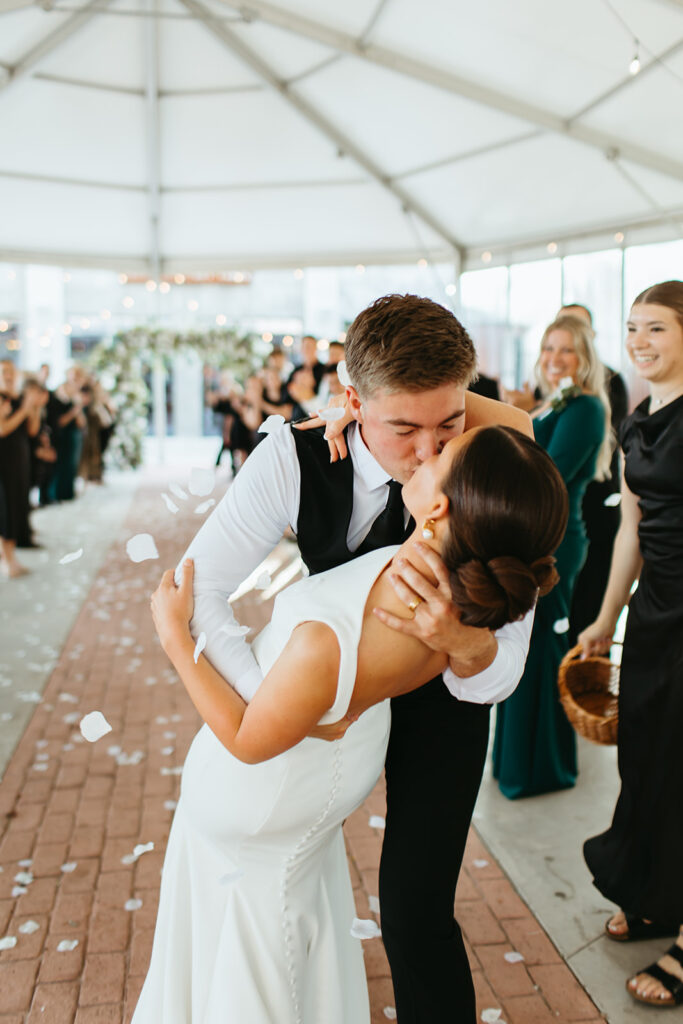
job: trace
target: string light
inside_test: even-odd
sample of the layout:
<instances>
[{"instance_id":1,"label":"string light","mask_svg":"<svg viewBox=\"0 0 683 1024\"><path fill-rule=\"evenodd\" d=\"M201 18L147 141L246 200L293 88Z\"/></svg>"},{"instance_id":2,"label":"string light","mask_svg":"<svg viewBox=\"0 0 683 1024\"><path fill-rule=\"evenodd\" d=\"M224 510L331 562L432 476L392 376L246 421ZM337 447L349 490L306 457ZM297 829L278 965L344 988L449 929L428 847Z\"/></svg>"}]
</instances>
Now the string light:
<instances>
[{"instance_id":1,"label":"string light","mask_svg":"<svg viewBox=\"0 0 683 1024\"><path fill-rule=\"evenodd\" d=\"M422 257L417 260L417 266L423 268L427 266L428 262L426 258Z\"/></svg>"},{"instance_id":2,"label":"string light","mask_svg":"<svg viewBox=\"0 0 683 1024\"><path fill-rule=\"evenodd\" d=\"M145 282L145 287L148 292L153 292L157 289L157 285L156 280L150 279Z\"/></svg>"},{"instance_id":3,"label":"string light","mask_svg":"<svg viewBox=\"0 0 683 1024\"><path fill-rule=\"evenodd\" d=\"M193 312L197 311L199 307L199 303L195 300L190 300L187 305L189 310Z\"/></svg>"},{"instance_id":4,"label":"string light","mask_svg":"<svg viewBox=\"0 0 683 1024\"><path fill-rule=\"evenodd\" d=\"M111 314L110 310L106 309L104 309L100 311L100 318L103 320L108 320L111 318Z\"/></svg>"},{"instance_id":5,"label":"string light","mask_svg":"<svg viewBox=\"0 0 683 1024\"><path fill-rule=\"evenodd\" d=\"M175 284L180 285L184 284L185 282L185 275L179 273L174 275L174 280Z\"/></svg>"},{"instance_id":6,"label":"string light","mask_svg":"<svg viewBox=\"0 0 683 1024\"><path fill-rule=\"evenodd\" d=\"M452 296L456 294L457 289L456 284L450 283L445 287L445 291L447 295Z\"/></svg>"},{"instance_id":7,"label":"string light","mask_svg":"<svg viewBox=\"0 0 683 1024\"><path fill-rule=\"evenodd\" d=\"M618 243L622 243L624 240L624 233L620 231L619 231L614 234L614 241Z\"/></svg>"},{"instance_id":8,"label":"string light","mask_svg":"<svg viewBox=\"0 0 683 1024\"><path fill-rule=\"evenodd\" d=\"M9 329L9 325L7 321L5 320L1 320L0 323L0 333L4 333L5 332Z\"/></svg>"},{"instance_id":9,"label":"string light","mask_svg":"<svg viewBox=\"0 0 683 1024\"><path fill-rule=\"evenodd\" d=\"M218 314L216 317L216 324L220 326L226 325L227 319L226 315L222 314Z\"/></svg>"},{"instance_id":10,"label":"string light","mask_svg":"<svg viewBox=\"0 0 683 1024\"><path fill-rule=\"evenodd\" d=\"M363 264L358 264L355 269L357 273L361 274L365 272L365 267Z\"/></svg>"},{"instance_id":11,"label":"string light","mask_svg":"<svg viewBox=\"0 0 683 1024\"><path fill-rule=\"evenodd\" d=\"M128 309L132 308L134 305L134 299L130 296L125 296L122 301L123 306Z\"/></svg>"},{"instance_id":12,"label":"string light","mask_svg":"<svg viewBox=\"0 0 683 1024\"><path fill-rule=\"evenodd\" d=\"M63 325L62 329L62 333L67 336L71 334L72 332L72 328L70 324L67 323Z\"/></svg>"},{"instance_id":13,"label":"string light","mask_svg":"<svg viewBox=\"0 0 683 1024\"><path fill-rule=\"evenodd\" d=\"M89 319L84 317L80 321L80 325L81 329L86 330L90 327L90 321Z\"/></svg>"},{"instance_id":14,"label":"string light","mask_svg":"<svg viewBox=\"0 0 683 1024\"><path fill-rule=\"evenodd\" d=\"M484 251L481 256L482 262L486 263L490 263L492 259L492 253L489 251Z\"/></svg>"},{"instance_id":15,"label":"string light","mask_svg":"<svg viewBox=\"0 0 683 1024\"><path fill-rule=\"evenodd\" d=\"M285 335L282 342L284 347L291 347L293 344L293 337L290 335Z\"/></svg>"},{"instance_id":16,"label":"string light","mask_svg":"<svg viewBox=\"0 0 683 1024\"><path fill-rule=\"evenodd\" d=\"M547 252L552 255L556 253L558 248L557 243L553 242L549 242L547 246Z\"/></svg>"},{"instance_id":17,"label":"string light","mask_svg":"<svg viewBox=\"0 0 683 1024\"><path fill-rule=\"evenodd\" d=\"M641 64L639 54L639 43L637 39L634 39L635 48L635 52L628 69L630 74L633 76L637 75L641 69Z\"/></svg>"},{"instance_id":18,"label":"string light","mask_svg":"<svg viewBox=\"0 0 683 1024\"><path fill-rule=\"evenodd\" d=\"M124 285L128 282L128 278L127 274L123 273L119 273L118 278L119 284Z\"/></svg>"},{"instance_id":19,"label":"string light","mask_svg":"<svg viewBox=\"0 0 683 1024\"><path fill-rule=\"evenodd\" d=\"M299 268L298 268L294 270L294 275L295 279L299 280L303 279L304 275L304 273L303 269Z\"/></svg>"},{"instance_id":20,"label":"string light","mask_svg":"<svg viewBox=\"0 0 683 1024\"><path fill-rule=\"evenodd\" d=\"M317 341L317 349L320 351L327 351L329 348L329 340L325 338L322 338Z\"/></svg>"},{"instance_id":21,"label":"string light","mask_svg":"<svg viewBox=\"0 0 683 1024\"><path fill-rule=\"evenodd\" d=\"M271 332L265 332L261 335L263 342L268 343L272 342L273 338L273 336Z\"/></svg>"},{"instance_id":22,"label":"string light","mask_svg":"<svg viewBox=\"0 0 683 1024\"><path fill-rule=\"evenodd\" d=\"M170 283L166 281L162 281L159 285L159 289L160 293L164 294L168 294L171 288Z\"/></svg>"}]
</instances>

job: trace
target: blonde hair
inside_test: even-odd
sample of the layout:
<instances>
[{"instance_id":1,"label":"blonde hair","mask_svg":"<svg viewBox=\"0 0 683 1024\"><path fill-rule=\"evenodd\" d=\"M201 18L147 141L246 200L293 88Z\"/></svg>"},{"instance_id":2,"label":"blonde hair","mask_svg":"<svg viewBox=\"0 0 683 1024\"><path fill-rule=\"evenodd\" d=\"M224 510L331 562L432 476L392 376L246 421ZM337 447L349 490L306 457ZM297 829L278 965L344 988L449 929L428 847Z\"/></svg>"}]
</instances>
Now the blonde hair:
<instances>
[{"instance_id":1,"label":"blonde hair","mask_svg":"<svg viewBox=\"0 0 683 1024\"><path fill-rule=\"evenodd\" d=\"M606 369L599 359L594 344L595 332L585 320L575 316L564 314L559 316L545 329L541 342L539 357L533 369L543 397L548 397L554 390L541 371L541 354L549 336L553 331L562 330L570 334L575 352L578 358L578 367L576 375L576 383L585 391L596 396L602 404L605 418L605 434L598 453L596 463L595 480L606 480L610 475L610 466L615 445L615 441L611 427L611 408L606 389Z\"/></svg>"}]
</instances>

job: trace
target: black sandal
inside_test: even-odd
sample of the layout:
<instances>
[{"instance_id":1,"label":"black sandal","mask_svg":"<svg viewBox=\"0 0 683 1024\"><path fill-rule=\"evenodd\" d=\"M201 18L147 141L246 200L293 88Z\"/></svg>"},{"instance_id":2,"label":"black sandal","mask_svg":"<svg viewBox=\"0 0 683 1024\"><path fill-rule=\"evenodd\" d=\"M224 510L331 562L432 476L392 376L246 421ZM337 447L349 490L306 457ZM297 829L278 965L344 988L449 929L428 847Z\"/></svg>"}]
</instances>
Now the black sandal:
<instances>
[{"instance_id":1,"label":"black sandal","mask_svg":"<svg viewBox=\"0 0 683 1024\"><path fill-rule=\"evenodd\" d=\"M627 931L620 933L615 933L610 930L609 924L613 916L605 923L605 933L610 940L617 942L630 942L658 938L666 938L678 936L679 930L679 924L671 925L654 922L647 922L641 917L624 912L627 927Z\"/></svg>"},{"instance_id":2,"label":"black sandal","mask_svg":"<svg viewBox=\"0 0 683 1024\"><path fill-rule=\"evenodd\" d=\"M683 980L660 967L658 963L653 963L637 974L646 974L660 982L669 993L670 998L664 998L653 996L642 996L630 984L635 980L635 976L627 981L626 986L627 990L634 999L643 1003L663 1008L673 1007L683 1004ZM663 955L673 957L683 968L683 949L675 943Z\"/></svg>"}]
</instances>

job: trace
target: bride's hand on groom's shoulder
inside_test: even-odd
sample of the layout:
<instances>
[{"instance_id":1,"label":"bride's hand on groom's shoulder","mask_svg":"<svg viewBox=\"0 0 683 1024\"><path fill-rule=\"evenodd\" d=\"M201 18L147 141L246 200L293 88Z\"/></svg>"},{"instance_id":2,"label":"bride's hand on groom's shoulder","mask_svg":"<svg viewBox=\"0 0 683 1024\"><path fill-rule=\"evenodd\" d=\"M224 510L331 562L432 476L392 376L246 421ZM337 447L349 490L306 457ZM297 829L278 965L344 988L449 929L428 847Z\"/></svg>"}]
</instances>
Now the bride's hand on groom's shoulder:
<instances>
[{"instance_id":1,"label":"bride's hand on groom's shoulder","mask_svg":"<svg viewBox=\"0 0 683 1024\"><path fill-rule=\"evenodd\" d=\"M417 565L405 558L399 561L389 578L398 597L413 614L411 618L403 618L380 608L373 609L376 616L390 628L416 638L431 649L448 657L451 670L459 677L466 678L481 672L491 664L497 652L497 643L494 635L487 629L476 628L462 624L460 611L453 603L448 571L438 553L427 545L419 543L415 545Z\"/></svg>"},{"instance_id":2,"label":"bride's hand on groom's shoulder","mask_svg":"<svg viewBox=\"0 0 683 1024\"><path fill-rule=\"evenodd\" d=\"M193 591L193 578L194 566L192 560L186 559L182 564L180 585L176 585L173 570L167 570L163 575L158 587L151 596L151 607L154 624L164 650L176 640L189 635L189 623L192 617L194 608Z\"/></svg>"}]
</instances>

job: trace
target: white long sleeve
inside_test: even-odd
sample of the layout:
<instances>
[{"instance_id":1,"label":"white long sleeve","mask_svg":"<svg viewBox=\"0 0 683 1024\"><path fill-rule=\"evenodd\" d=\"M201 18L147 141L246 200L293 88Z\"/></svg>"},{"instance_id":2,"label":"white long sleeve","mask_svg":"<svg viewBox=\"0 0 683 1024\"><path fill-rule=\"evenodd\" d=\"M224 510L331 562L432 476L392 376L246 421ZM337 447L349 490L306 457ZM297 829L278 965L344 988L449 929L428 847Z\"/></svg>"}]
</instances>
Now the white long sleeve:
<instances>
[{"instance_id":1,"label":"white long sleeve","mask_svg":"<svg viewBox=\"0 0 683 1024\"><path fill-rule=\"evenodd\" d=\"M535 611L533 608L521 621L508 624L495 632L498 645L497 655L492 664L482 672L467 678L458 677L448 668L443 674L444 683L451 693L460 700L476 703L496 703L504 700L514 691L523 673L528 652Z\"/></svg>"}]
</instances>

